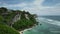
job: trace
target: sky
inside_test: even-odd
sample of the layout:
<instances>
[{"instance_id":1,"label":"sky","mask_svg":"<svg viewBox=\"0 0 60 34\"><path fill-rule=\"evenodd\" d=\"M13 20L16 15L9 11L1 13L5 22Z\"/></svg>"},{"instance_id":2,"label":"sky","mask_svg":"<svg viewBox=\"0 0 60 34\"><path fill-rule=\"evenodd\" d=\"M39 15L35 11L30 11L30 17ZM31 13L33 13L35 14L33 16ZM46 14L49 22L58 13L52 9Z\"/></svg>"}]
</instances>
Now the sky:
<instances>
[{"instance_id":1,"label":"sky","mask_svg":"<svg viewBox=\"0 0 60 34\"><path fill-rule=\"evenodd\" d=\"M39 15L60 15L60 0L0 0L0 7L7 7L8 9L21 10L29 11L31 13Z\"/></svg>"}]
</instances>

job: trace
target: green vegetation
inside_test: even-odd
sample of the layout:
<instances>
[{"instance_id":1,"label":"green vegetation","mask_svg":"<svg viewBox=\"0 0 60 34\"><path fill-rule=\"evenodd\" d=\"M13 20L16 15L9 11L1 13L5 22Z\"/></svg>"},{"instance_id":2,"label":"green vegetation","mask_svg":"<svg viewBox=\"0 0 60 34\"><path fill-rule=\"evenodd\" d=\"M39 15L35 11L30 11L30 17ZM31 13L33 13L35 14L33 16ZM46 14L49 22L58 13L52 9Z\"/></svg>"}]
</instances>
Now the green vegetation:
<instances>
[{"instance_id":1,"label":"green vegetation","mask_svg":"<svg viewBox=\"0 0 60 34\"><path fill-rule=\"evenodd\" d=\"M19 34L16 30L6 25L2 24L0 24L0 34Z\"/></svg>"},{"instance_id":2,"label":"green vegetation","mask_svg":"<svg viewBox=\"0 0 60 34\"><path fill-rule=\"evenodd\" d=\"M34 15L32 15L28 12L23 11L21 15L21 19L16 22L13 24L13 28L15 28L15 29L20 31L21 30L31 27L35 24L37 23L35 17L34 19ZM29 20L27 19L26 18L24 14L28 14Z\"/></svg>"},{"instance_id":3,"label":"green vegetation","mask_svg":"<svg viewBox=\"0 0 60 34\"><path fill-rule=\"evenodd\" d=\"M14 23L13 27L17 30L22 30L26 28L28 28L32 26L34 23L30 20L22 19Z\"/></svg>"},{"instance_id":4,"label":"green vegetation","mask_svg":"<svg viewBox=\"0 0 60 34\"><path fill-rule=\"evenodd\" d=\"M2 7L0 9L0 34L19 34L16 30L20 31L27 28L31 27L35 24L37 23L34 15L30 14L29 12L17 10L12 10ZM20 19L19 20L19 18L20 18Z\"/></svg>"},{"instance_id":5,"label":"green vegetation","mask_svg":"<svg viewBox=\"0 0 60 34\"><path fill-rule=\"evenodd\" d=\"M1 15L0 17L0 34L19 34L19 32L18 32L13 28L10 27L4 23L4 19Z\"/></svg>"}]
</instances>

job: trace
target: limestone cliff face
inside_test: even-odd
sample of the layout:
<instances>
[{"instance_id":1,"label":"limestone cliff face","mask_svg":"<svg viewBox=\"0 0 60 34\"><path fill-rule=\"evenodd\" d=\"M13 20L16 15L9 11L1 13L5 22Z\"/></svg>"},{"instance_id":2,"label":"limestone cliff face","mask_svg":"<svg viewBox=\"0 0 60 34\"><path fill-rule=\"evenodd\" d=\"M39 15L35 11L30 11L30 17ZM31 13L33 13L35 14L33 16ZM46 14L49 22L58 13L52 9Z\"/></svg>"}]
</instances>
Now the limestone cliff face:
<instances>
[{"instance_id":1,"label":"limestone cliff face","mask_svg":"<svg viewBox=\"0 0 60 34\"><path fill-rule=\"evenodd\" d=\"M12 18L13 22L17 22L16 21L20 20L21 14L16 14L18 15L14 16L13 20Z\"/></svg>"},{"instance_id":2,"label":"limestone cliff face","mask_svg":"<svg viewBox=\"0 0 60 34\"><path fill-rule=\"evenodd\" d=\"M19 14L20 13L16 14L12 20L11 22L10 20L11 26L11 28L14 23L15 22L16 22L21 19L21 15L22 17L21 13ZM25 17L28 21L29 19L28 14L24 14Z\"/></svg>"},{"instance_id":3,"label":"limestone cliff face","mask_svg":"<svg viewBox=\"0 0 60 34\"><path fill-rule=\"evenodd\" d=\"M11 28L12 26L14 23L14 22L18 22L16 21L20 20L21 16L21 14L16 14L12 20L11 22L10 20L11 24Z\"/></svg>"},{"instance_id":4,"label":"limestone cliff face","mask_svg":"<svg viewBox=\"0 0 60 34\"><path fill-rule=\"evenodd\" d=\"M21 14L17 14L17 16L16 14L12 20L14 22L18 21L19 20L20 20L22 15ZM28 14L25 14L25 18L29 20Z\"/></svg>"},{"instance_id":5,"label":"limestone cliff face","mask_svg":"<svg viewBox=\"0 0 60 34\"><path fill-rule=\"evenodd\" d=\"M25 14L25 18L29 20L28 14Z\"/></svg>"}]
</instances>

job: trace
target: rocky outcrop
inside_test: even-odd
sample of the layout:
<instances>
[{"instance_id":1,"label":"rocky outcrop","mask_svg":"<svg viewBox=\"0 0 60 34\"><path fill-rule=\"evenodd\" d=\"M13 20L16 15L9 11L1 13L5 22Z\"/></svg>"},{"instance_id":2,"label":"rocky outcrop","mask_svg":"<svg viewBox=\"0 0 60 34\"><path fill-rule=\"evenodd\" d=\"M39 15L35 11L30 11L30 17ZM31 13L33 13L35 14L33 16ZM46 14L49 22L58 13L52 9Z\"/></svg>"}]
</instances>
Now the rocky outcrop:
<instances>
[{"instance_id":1,"label":"rocky outcrop","mask_svg":"<svg viewBox=\"0 0 60 34\"><path fill-rule=\"evenodd\" d=\"M28 14L25 14L25 18L29 20Z\"/></svg>"},{"instance_id":2,"label":"rocky outcrop","mask_svg":"<svg viewBox=\"0 0 60 34\"><path fill-rule=\"evenodd\" d=\"M11 22L10 20L11 24L11 28L12 26L14 23L14 22L18 22L16 21L20 20L21 16L21 14L16 14L12 20Z\"/></svg>"}]
</instances>

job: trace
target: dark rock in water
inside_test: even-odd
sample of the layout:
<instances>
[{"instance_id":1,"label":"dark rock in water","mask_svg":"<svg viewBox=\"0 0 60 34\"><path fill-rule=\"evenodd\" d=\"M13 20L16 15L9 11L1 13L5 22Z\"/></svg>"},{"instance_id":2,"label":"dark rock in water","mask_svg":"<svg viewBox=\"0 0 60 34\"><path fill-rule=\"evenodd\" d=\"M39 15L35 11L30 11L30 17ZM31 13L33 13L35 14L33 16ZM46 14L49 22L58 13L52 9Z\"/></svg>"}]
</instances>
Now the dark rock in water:
<instances>
[{"instance_id":1,"label":"dark rock in water","mask_svg":"<svg viewBox=\"0 0 60 34\"><path fill-rule=\"evenodd\" d=\"M40 25L42 25L41 23Z\"/></svg>"},{"instance_id":2,"label":"dark rock in water","mask_svg":"<svg viewBox=\"0 0 60 34\"><path fill-rule=\"evenodd\" d=\"M37 22L36 24L37 26L39 22Z\"/></svg>"}]
</instances>

